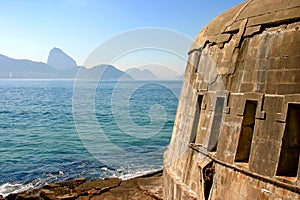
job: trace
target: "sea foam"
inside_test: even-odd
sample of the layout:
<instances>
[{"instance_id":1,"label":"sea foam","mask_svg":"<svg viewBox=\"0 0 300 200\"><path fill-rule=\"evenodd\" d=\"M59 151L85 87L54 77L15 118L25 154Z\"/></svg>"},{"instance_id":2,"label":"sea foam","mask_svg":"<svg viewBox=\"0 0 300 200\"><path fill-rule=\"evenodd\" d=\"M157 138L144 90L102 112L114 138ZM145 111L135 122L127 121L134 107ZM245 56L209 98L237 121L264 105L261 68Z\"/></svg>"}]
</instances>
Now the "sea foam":
<instances>
[{"instance_id":1,"label":"sea foam","mask_svg":"<svg viewBox=\"0 0 300 200\"><path fill-rule=\"evenodd\" d=\"M31 183L25 184L26 185L15 183L6 183L0 186L0 195L2 195L4 197L8 196L9 194L18 193L28 190L35 188L33 187L35 186Z\"/></svg>"}]
</instances>

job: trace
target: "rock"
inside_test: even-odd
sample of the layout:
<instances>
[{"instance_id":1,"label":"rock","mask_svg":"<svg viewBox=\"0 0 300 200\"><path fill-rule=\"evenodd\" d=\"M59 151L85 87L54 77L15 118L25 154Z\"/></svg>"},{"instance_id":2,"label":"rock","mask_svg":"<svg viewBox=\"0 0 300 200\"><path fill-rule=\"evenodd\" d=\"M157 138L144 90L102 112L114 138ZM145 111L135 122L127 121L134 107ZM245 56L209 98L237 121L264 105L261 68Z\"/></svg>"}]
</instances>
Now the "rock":
<instances>
[{"instance_id":1,"label":"rock","mask_svg":"<svg viewBox=\"0 0 300 200\"><path fill-rule=\"evenodd\" d=\"M77 189L86 190L88 190L96 188L103 188L108 187L110 188L118 186L122 181L120 179L116 178L109 178L111 179L99 180L94 180L86 182L80 185Z\"/></svg>"},{"instance_id":2,"label":"rock","mask_svg":"<svg viewBox=\"0 0 300 200\"><path fill-rule=\"evenodd\" d=\"M40 197L42 197L44 199L53 199L55 196L54 192L48 189L42 189L38 192L40 192Z\"/></svg>"},{"instance_id":3,"label":"rock","mask_svg":"<svg viewBox=\"0 0 300 200\"><path fill-rule=\"evenodd\" d=\"M77 198L75 197L79 196L75 193L71 194L67 194L59 196L56 196L56 199L63 200L72 200Z\"/></svg>"},{"instance_id":4,"label":"rock","mask_svg":"<svg viewBox=\"0 0 300 200\"><path fill-rule=\"evenodd\" d=\"M162 179L161 174L152 174L145 177L135 178L123 181L117 178L108 178L104 180L97 180L87 181L83 178L75 179L71 181L60 183L47 185L42 188L28 191L17 194L13 194L9 195L7 199L15 200L18 199L35 199L39 200L46 199L67 200L71 200L75 199L84 200L92 199L95 200L99 199L103 200L107 199L109 200L114 199L121 199L135 200L133 199L141 200L139 199L148 200L161 199L160 192L162 187ZM148 182L150 185L146 186Z\"/></svg>"},{"instance_id":5,"label":"rock","mask_svg":"<svg viewBox=\"0 0 300 200\"><path fill-rule=\"evenodd\" d=\"M57 48L53 48L50 52L48 58L47 64L52 67L59 70L65 70L75 68L77 67L77 65L74 59L73 59L61 50L62 49Z\"/></svg>"},{"instance_id":6,"label":"rock","mask_svg":"<svg viewBox=\"0 0 300 200\"><path fill-rule=\"evenodd\" d=\"M4 199L12 200L16 199L17 195L18 194L10 194Z\"/></svg>"},{"instance_id":7,"label":"rock","mask_svg":"<svg viewBox=\"0 0 300 200\"><path fill-rule=\"evenodd\" d=\"M5 198L2 199L15 200L15 199L22 200L42 200L43 198L39 196L35 195L27 194L28 193L24 193L20 194L11 194Z\"/></svg>"},{"instance_id":8,"label":"rock","mask_svg":"<svg viewBox=\"0 0 300 200\"><path fill-rule=\"evenodd\" d=\"M41 188L40 193L47 194L54 194L54 192L48 189L42 189Z\"/></svg>"},{"instance_id":9,"label":"rock","mask_svg":"<svg viewBox=\"0 0 300 200\"><path fill-rule=\"evenodd\" d=\"M89 200L91 198L88 196L80 196L76 199L79 200Z\"/></svg>"},{"instance_id":10,"label":"rock","mask_svg":"<svg viewBox=\"0 0 300 200\"><path fill-rule=\"evenodd\" d=\"M48 184L44 186L43 187L43 188L48 189L58 187L61 185L57 184Z\"/></svg>"},{"instance_id":11,"label":"rock","mask_svg":"<svg viewBox=\"0 0 300 200\"><path fill-rule=\"evenodd\" d=\"M74 181L79 182L85 182L87 180L83 177L79 177L79 178L74 179Z\"/></svg>"},{"instance_id":12,"label":"rock","mask_svg":"<svg viewBox=\"0 0 300 200\"><path fill-rule=\"evenodd\" d=\"M138 179L137 183L140 188L145 191L147 191L157 197L161 199L163 199L163 179L162 181L161 177L150 177L148 178L142 178Z\"/></svg>"}]
</instances>

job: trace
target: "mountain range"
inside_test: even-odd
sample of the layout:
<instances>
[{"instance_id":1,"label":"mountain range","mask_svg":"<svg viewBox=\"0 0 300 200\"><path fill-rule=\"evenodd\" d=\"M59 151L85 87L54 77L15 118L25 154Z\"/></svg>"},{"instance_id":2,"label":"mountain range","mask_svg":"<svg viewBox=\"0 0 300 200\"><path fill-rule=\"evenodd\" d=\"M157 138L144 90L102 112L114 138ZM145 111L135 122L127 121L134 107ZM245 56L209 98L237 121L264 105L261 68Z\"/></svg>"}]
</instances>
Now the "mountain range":
<instances>
[{"instance_id":1,"label":"mountain range","mask_svg":"<svg viewBox=\"0 0 300 200\"><path fill-rule=\"evenodd\" d=\"M127 80L159 80L161 79L151 71L147 69L142 70L137 68L132 68L125 71L120 70L115 67L111 65L98 65L88 69L82 66L77 66L76 61L60 49L55 47L50 52L48 58L47 63L39 62L23 59L14 59L0 54L0 79L72 79L76 78L78 71L80 71L78 78L89 79L99 79L99 76L101 76L101 80L120 80L118 79ZM171 80L175 78L170 77Z\"/></svg>"}]
</instances>

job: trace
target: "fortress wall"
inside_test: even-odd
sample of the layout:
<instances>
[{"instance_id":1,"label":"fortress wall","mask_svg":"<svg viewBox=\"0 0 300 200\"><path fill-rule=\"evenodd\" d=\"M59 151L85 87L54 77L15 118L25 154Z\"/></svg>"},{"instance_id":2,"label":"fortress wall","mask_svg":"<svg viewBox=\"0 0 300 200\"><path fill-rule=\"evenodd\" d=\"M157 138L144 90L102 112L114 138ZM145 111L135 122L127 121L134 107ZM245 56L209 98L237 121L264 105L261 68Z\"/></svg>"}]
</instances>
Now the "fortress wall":
<instances>
[{"instance_id":1,"label":"fortress wall","mask_svg":"<svg viewBox=\"0 0 300 200\"><path fill-rule=\"evenodd\" d=\"M164 199L274 199L278 198L287 199L300 199L300 168L299 163L300 141L300 49L300 2L295 0L288 1L278 0L269 1L249 0L224 13L211 22L200 32L190 50L185 76L171 140L164 156Z\"/></svg>"},{"instance_id":2,"label":"fortress wall","mask_svg":"<svg viewBox=\"0 0 300 200\"><path fill-rule=\"evenodd\" d=\"M216 164L215 166L216 174L214 178L214 185L211 194L210 199L217 199L221 200L226 199L236 200L257 199L279 199L294 200L299 199L299 193L291 191L274 184L256 178L252 178L252 177L245 174L224 166Z\"/></svg>"}]
</instances>

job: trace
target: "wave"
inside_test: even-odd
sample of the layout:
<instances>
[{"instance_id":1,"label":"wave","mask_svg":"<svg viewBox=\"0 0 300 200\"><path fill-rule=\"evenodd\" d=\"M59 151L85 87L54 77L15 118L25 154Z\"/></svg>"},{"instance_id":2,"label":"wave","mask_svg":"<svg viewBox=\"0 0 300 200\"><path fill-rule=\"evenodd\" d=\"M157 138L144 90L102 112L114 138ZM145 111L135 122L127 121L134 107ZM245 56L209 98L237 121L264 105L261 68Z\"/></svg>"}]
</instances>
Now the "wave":
<instances>
[{"instance_id":1,"label":"wave","mask_svg":"<svg viewBox=\"0 0 300 200\"><path fill-rule=\"evenodd\" d=\"M18 193L35 188L35 185L32 183L25 184L25 185L17 183L6 183L0 186L0 195L4 197L8 196L9 194Z\"/></svg>"},{"instance_id":2,"label":"wave","mask_svg":"<svg viewBox=\"0 0 300 200\"><path fill-rule=\"evenodd\" d=\"M123 180L127 180L129 179L143 176L153 174L157 172L162 170L163 169L157 170L159 169L154 169L150 170L142 170L136 171L132 173L127 173L122 175L116 176L114 176Z\"/></svg>"},{"instance_id":3,"label":"wave","mask_svg":"<svg viewBox=\"0 0 300 200\"><path fill-rule=\"evenodd\" d=\"M14 183L6 183L2 185L0 185L0 195L4 197L6 197L10 194L20 193L29 190L39 188L48 183L45 181L37 181L35 180L31 182L26 184ZM101 170L109 172L118 172L116 173L112 173L112 175L108 177L113 178L119 178L123 180L127 180L129 179L147 175L156 173L157 172L162 170L155 169L149 170L141 170L129 172L127 170L126 172L121 169L115 170L106 167L102 167ZM103 177L97 177L100 178L105 178Z\"/></svg>"}]
</instances>

